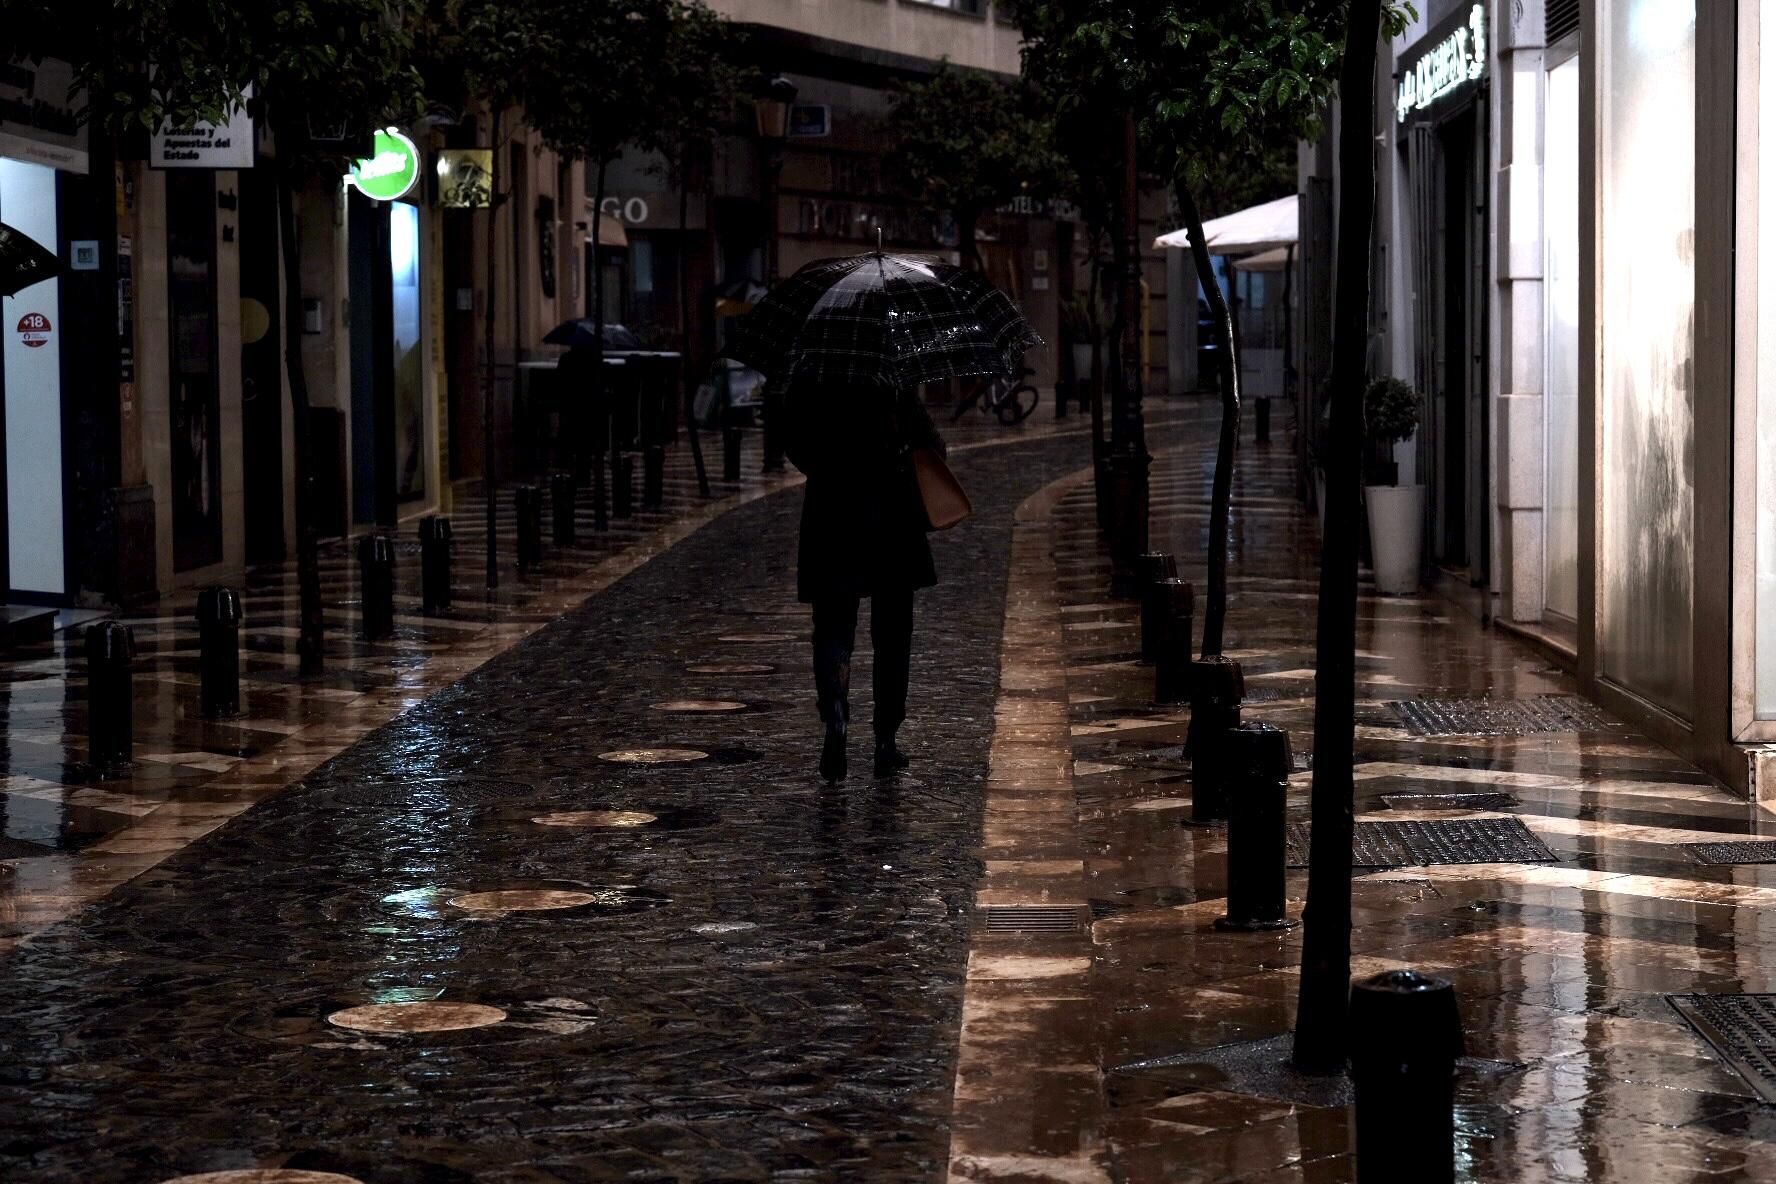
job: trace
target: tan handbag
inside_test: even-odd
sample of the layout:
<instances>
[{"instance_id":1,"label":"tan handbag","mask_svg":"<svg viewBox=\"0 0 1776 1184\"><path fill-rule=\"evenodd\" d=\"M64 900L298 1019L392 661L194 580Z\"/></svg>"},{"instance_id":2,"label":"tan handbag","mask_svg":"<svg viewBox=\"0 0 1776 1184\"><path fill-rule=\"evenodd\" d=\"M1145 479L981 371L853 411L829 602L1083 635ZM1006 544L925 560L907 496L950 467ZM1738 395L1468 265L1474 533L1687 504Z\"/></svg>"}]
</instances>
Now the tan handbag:
<instances>
[{"instance_id":1,"label":"tan handbag","mask_svg":"<svg viewBox=\"0 0 1776 1184\"><path fill-rule=\"evenodd\" d=\"M967 494L942 457L935 450L919 448L911 451L912 468L928 529L935 531L948 530L973 515L973 506Z\"/></svg>"}]
</instances>

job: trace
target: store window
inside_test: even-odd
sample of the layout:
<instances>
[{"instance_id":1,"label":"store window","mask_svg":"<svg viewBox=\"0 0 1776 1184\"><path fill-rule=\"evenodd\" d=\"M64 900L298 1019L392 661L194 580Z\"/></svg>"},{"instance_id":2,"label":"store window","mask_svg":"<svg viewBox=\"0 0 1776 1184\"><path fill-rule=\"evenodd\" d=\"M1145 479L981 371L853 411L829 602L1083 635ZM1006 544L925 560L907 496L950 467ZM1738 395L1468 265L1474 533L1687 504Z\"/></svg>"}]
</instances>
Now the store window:
<instances>
[{"instance_id":1,"label":"store window","mask_svg":"<svg viewBox=\"0 0 1776 1184\"><path fill-rule=\"evenodd\" d=\"M1693 345L1695 201L1695 6L1682 0L1600 0L1598 210L1596 240L1600 270L1595 317L1600 345L1597 398L1599 441L1599 665L1603 676L1686 719L1691 716L1694 541Z\"/></svg>"},{"instance_id":2,"label":"store window","mask_svg":"<svg viewBox=\"0 0 1776 1184\"><path fill-rule=\"evenodd\" d=\"M403 502L419 500L426 496L424 409L424 359L421 345L420 226L419 208L397 201L389 206L390 275L392 296L391 343L394 370L395 454L397 496Z\"/></svg>"},{"instance_id":3,"label":"store window","mask_svg":"<svg viewBox=\"0 0 1776 1184\"><path fill-rule=\"evenodd\" d=\"M1544 402L1545 430L1544 601L1546 611L1571 621L1578 615L1579 435L1579 317L1580 313L1579 204L1579 60L1575 54L1548 71L1544 133Z\"/></svg>"}]
</instances>

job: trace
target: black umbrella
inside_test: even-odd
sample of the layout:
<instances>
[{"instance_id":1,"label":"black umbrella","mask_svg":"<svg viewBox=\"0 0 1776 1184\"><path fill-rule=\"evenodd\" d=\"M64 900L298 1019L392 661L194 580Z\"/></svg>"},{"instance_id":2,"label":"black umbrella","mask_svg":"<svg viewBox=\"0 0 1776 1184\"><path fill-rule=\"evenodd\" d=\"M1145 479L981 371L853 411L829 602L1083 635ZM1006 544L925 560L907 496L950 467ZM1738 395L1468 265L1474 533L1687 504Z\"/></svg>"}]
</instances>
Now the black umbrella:
<instances>
[{"instance_id":1,"label":"black umbrella","mask_svg":"<svg viewBox=\"0 0 1776 1184\"><path fill-rule=\"evenodd\" d=\"M599 339L592 319L578 319L564 322L548 333L543 339L545 344L584 348L591 348ZM603 345L606 350L621 351L636 351L643 347L634 333L621 324L607 322L603 326Z\"/></svg>"},{"instance_id":2,"label":"black umbrella","mask_svg":"<svg viewBox=\"0 0 1776 1184\"><path fill-rule=\"evenodd\" d=\"M23 289L57 274L60 269L57 256L24 233L4 223L0 223L0 295L13 296Z\"/></svg>"},{"instance_id":3,"label":"black umbrella","mask_svg":"<svg viewBox=\"0 0 1776 1184\"><path fill-rule=\"evenodd\" d=\"M946 263L879 252L819 261L804 266L731 325L724 354L764 372L771 381L796 385L814 383L842 390L870 386L899 389L958 376L1015 374L1025 350L1042 344L1010 299L979 274Z\"/></svg>"}]
</instances>

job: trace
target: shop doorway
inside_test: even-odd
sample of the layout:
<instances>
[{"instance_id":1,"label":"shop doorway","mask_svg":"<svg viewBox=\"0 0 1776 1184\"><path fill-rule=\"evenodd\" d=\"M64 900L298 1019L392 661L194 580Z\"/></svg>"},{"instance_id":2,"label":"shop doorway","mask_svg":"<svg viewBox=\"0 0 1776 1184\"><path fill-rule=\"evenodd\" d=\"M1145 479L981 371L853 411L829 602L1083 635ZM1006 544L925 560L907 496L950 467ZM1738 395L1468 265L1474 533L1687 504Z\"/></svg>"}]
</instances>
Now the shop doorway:
<instances>
[{"instance_id":1,"label":"shop doorway","mask_svg":"<svg viewBox=\"0 0 1776 1184\"><path fill-rule=\"evenodd\" d=\"M193 170L166 173L168 308L171 337L170 389L171 511L175 571L185 572L219 563L223 557L221 467L221 419L218 356L216 188L213 173Z\"/></svg>"},{"instance_id":2,"label":"shop doorway","mask_svg":"<svg viewBox=\"0 0 1776 1184\"><path fill-rule=\"evenodd\" d=\"M425 463L424 358L421 342L420 228L418 208L405 202L377 203L353 192L350 209L353 520L359 524L395 525L401 505L424 500L428 493Z\"/></svg>"},{"instance_id":3,"label":"shop doorway","mask_svg":"<svg viewBox=\"0 0 1776 1184\"><path fill-rule=\"evenodd\" d=\"M1486 229L1484 108L1472 101L1436 123L1413 128L1411 165L1418 229L1420 265L1417 319L1420 385L1427 398L1425 429L1420 434L1420 463L1431 499L1429 530L1431 554L1437 564L1479 586L1489 578L1490 539L1488 485L1490 419L1486 375Z\"/></svg>"},{"instance_id":4,"label":"shop doorway","mask_svg":"<svg viewBox=\"0 0 1776 1184\"><path fill-rule=\"evenodd\" d=\"M245 551L248 564L274 563L285 556L283 372L280 323L281 300L276 188L264 169L241 171L240 262L242 403Z\"/></svg>"}]
</instances>

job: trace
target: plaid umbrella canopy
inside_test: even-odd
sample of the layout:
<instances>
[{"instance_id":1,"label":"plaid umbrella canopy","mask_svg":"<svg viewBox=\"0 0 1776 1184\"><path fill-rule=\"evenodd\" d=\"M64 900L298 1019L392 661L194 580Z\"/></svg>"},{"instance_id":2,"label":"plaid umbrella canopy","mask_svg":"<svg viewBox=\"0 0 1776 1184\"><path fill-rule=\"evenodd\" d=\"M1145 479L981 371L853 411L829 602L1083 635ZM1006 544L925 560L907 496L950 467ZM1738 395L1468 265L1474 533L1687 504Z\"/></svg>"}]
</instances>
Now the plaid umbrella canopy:
<instances>
[{"instance_id":1,"label":"plaid umbrella canopy","mask_svg":"<svg viewBox=\"0 0 1776 1184\"><path fill-rule=\"evenodd\" d=\"M1015 374L1024 350L1043 344L1008 297L979 274L946 263L879 252L812 262L769 292L751 312L737 319L730 328L724 354L765 373L769 380L798 388L813 384L836 388L881 387L899 389L958 376Z\"/></svg>"}]
</instances>

